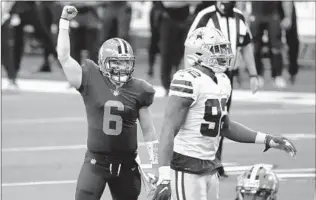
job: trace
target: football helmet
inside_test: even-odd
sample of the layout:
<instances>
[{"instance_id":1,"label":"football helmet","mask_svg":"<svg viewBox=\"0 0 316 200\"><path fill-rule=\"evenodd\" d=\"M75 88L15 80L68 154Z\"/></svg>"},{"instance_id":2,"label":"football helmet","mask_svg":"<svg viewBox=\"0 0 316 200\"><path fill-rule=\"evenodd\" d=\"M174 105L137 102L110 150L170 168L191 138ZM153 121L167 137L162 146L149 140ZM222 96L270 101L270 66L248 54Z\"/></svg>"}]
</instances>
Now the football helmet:
<instances>
[{"instance_id":1,"label":"football helmet","mask_svg":"<svg viewBox=\"0 0 316 200\"><path fill-rule=\"evenodd\" d=\"M279 185L279 181L276 174L272 169L272 165L262 164L256 164L239 176L237 180L238 180L236 189L237 195L236 200L276 200L276 196L278 191Z\"/></svg>"},{"instance_id":2,"label":"football helmet","mask_svg":"<svg viewBox=\"0 0 316 200\"><path fill-rule=\"evenodd\" d=\"M98 62L101 72L117 85L125 84L132 76L134 69L135 59L132 47L128 42L120 38L111 38L104 42L101 47L99 51Z\"/></svg>"},{"instance_id":3,"label":"football helmet","mask_svg":"<svg viewBox=\"0 0 316 200\"><path fill-rule=\"evenodd\" d=\"M221 73L231 66L230 65L232 59L234 55L232 54L231 44L228 40L223 34L222 32L217 29L209 27L202 27L196 29L189 34L185 42L185 57L188 63L192 66L200 65L209 68L216 73Z\"/></svg>"}]
</instances>

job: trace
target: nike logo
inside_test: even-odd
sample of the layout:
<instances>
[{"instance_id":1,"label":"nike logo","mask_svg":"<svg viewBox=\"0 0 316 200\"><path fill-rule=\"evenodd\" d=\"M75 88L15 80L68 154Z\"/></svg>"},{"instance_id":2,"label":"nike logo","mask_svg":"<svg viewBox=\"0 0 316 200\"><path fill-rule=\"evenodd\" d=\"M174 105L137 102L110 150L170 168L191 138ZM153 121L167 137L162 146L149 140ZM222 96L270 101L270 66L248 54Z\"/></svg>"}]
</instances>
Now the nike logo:
<instances>
[{"instance_id":1,"label":"nike logo","mask_svg":"<svg viewBox=\"0 0 316 200\"><path fill-rule=\"evenodd\" d=\"M167 188L169 187L165 187L158 193L160 194L164 191L169 189Z\"/></svg>"}]
</instances>

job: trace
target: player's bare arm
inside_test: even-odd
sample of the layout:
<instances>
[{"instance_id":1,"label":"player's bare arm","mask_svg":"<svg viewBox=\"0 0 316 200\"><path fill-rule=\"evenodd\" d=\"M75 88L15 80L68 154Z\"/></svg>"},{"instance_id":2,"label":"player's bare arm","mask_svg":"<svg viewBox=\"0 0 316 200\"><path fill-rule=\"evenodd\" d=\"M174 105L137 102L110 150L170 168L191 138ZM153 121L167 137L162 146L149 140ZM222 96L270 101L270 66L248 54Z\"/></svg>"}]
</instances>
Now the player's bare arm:
<instances>
[{"instance_id":1,"label":"player's bare arm","mask_svg":"<svg viewBox=\"0 0 316 200\"><path fill-rule=\"evenodd\" d=\"M264 152L271 148L274 148L282 150L288 153L292 156L294 157L295 156L297 151L294 145L287 138L263 133L252 130L249 128L237 122L230 120L228 116L226 116L226 121L224 126L222 130L222 135L229 139L230 139L237 142L246 143L252 143L265 144L265 148Z\"/></svg>"},{"instance_id":2,"label":"player's bare arm","mask_svg":"<svg viewBox=\"0 0 316 200\"><path fill-rule=\"evenodd\" d=\"M171 195L170 182L171 178L170 173L170 163L172 158L174 142L174 138L177 134L186 117L190 107L190 105L195 101L191 98L171 95L169 98L167 105L168 105L166 109L164 119L162 131L160 135L159 152L159 179L157 183L157 187L154 195L153 200L169 199Z\"/></svg>"},{"instance_id":3,"label":"player's bare arm","mask_svg":"<svg viewBox=\"0 0 316 200\"><path fill-rule=\"evenodd\" d=\"M82 68L79 63L70 56L70 48L69 27L69 23L77 14L77 10L75 7L71 6L65 6L62 11L61 18L59 24L59 32L57 42L57 49L58 59L61 64L62 67L67 79L69 83L77 89L79 89L81 85L82 79Z\"/></svg>"},{"instance_id":4,"label":"player's bare arm","mask_svg":"<svg viewBox=\"0 0 316 200\"><path fill-rule=\"evenodd\" d=\"M159 154L159 175L163 174L163 170L169 167L172 156L173 150L174 137L176 136L187 115L189 109L194 100L190 98L185 97L181 97L172 95L169 98L167 105L168 105L165 111L163 126L160 137Z\"/></svg>"},{"instance_id":5,"label":"player's bare arm","mask_svg":"<svg viewBox=\"0 0 316 200\"><path fill-rule=\"evenodd\" d=\"M157 168L158 166L158 144L159 144L156 133L154 125L152 120L152 116L149 107L145 106L139 109L139 121L148 152L150 161L153 166L154 164L154 168Z\"/></svg>"}]
</instances>

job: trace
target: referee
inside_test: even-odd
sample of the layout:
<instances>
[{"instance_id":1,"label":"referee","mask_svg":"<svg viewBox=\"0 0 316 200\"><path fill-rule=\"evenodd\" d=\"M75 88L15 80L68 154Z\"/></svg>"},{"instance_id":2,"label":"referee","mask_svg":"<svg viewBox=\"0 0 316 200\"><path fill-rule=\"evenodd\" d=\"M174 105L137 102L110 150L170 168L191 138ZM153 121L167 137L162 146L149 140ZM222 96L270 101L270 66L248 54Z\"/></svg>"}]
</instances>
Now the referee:
<instances>
[{"instance_id":1,"label":"referee","mask_svg":"<svg viewBox=\"0 0 316 200\"><path fill-rule=\"evenodd\" d=\"M237 68L239 64L240 58L242 56L247 67L250 75L250 84L252 92L254 93L258 90L259 86L256 69L253 50L251 42L252 36L246 24L243 14L239 10L235 8L236 1L219 1L214 5L206 8L200 11L197 15L192 25L191 26L188 34L198 28L207 26L214 27L219 30L228 38L232 45L232 49L235 56L233 64L233 69ZM223 137L221 137L219 148L217 154L217 158L221 160L221 156L223 141ZM233 88L233 75L232 71L225 71L230 80ZM232 93L227 103L227 110L229 111L231 103ZM219 174L222 176L227 176L225 173L223 168L219 168Z\"/></svg>"}]
</instances>

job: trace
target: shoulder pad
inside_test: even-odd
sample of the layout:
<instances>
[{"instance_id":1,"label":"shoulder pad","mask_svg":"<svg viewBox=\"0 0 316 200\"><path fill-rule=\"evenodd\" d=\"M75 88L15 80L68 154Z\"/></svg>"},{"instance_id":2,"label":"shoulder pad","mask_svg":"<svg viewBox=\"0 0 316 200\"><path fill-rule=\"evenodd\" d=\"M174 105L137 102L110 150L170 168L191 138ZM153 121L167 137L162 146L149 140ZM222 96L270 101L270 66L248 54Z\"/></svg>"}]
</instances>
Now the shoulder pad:
<instances>
[{"instance_id":1,"label":"shoulder pad","mask_svg":"<svg viewBox=\"0 0 316 200\"><path fill-rule=\"evenodd\" d=\"M197 71L190 69L183 69L185 70L180 70L174 74L170 87L169 95L174 95L182 97L187 97L191 98L195 100L197 97L198 89L198 85L200 85L196 82L199 80L198 77L201 77L201 74Z\"/></svg>"},{"instance_id":2,"label":"shoulder pad","mask_svg":"<svg viewBox=\"0 0 316 200\"><path fill-rule=\"evenodd\" d=\"M90 81L90 75L93 70L99 69L98 65L93 61L89 59L85 59L84 62L81 67L82 69L82 78L81 85L78 89L79 92L83 95L85 95L87 93L87 89L89 84L88 82Z\"/></svg>"},{"instance_id":3,"label":"shoulder pad","mask_svg":"<svg viewBox=\"0 0 316 200\"><path fill-rule=\"evenodd\" d=\"M134 79L139 83L137 84L139 88L138 89L140 94L139 98L139 102L141 107L145 106L149 106L153 103L155 92L156 92L153 86L154 85L152 85L146 81L141 79Z\"/></svg>"},{"instance_id":4,"label":"shoulder pad","mask_svg":"<svg viewBox=\"0 0 316 200\"><path fill-rule=\"evenodd\" d=\"M151 93L155 93L155 89L154 89L153 85L142 79L139 79L141 87L142 87L145 92Z\"/></svg>"},{"instance_id":5,"label":"shoulder pad","mask_svg":"<svg viewBox=\"0 0 316 200\"><path fill-rule=\"evenodd\" d=\"M193 69L188 68L186 69L180 70L174 75L177 75L181 77L196 78L201 77L201 73Z\"/></svg>"}]
</instances>

